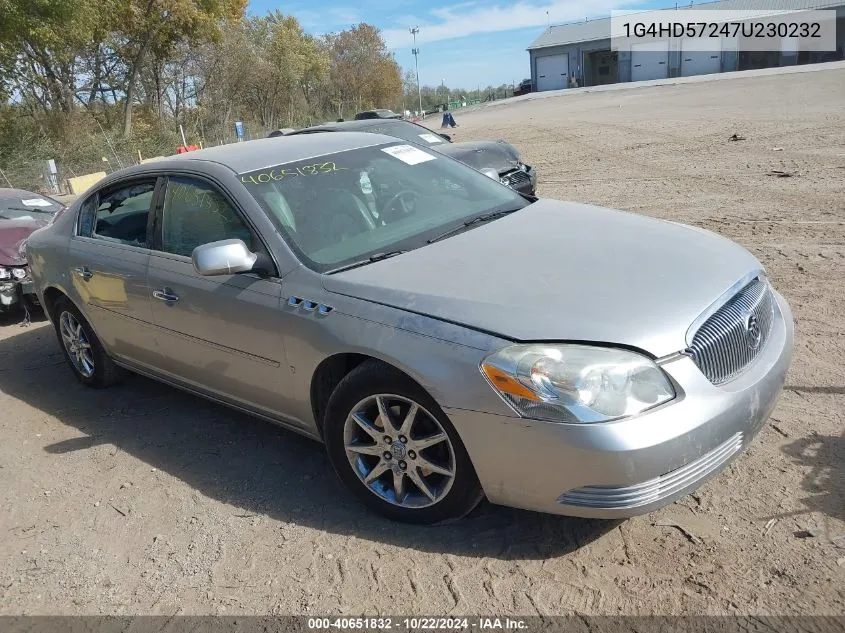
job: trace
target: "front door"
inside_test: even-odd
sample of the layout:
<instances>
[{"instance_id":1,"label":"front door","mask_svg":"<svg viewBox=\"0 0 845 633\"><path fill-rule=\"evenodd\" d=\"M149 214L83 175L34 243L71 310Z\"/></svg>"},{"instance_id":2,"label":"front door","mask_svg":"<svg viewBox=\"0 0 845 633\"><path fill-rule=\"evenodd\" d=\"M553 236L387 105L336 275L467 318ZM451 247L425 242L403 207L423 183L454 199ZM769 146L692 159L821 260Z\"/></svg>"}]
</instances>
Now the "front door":
<instances>
[{"instance_id":1,"label":"front door","mask_svg":"<svg viewBox=\"0 0 845 633\"><path fill-rule=\"evenodd\" d=\"M70 291L73 299L83 312L111 355L116 358L146 365L152 364L156 354L151 322L152 316L146 276L150 255L148 222L156 190L156 178L117 185L94 194L82 205L78 228L68 249Z\"/></svg>"},{"instance_id":2,"label":"front door","mask_svg":"<svg viewBox=\"0 0 845 633\"><path fill-rule=\"evenodd\" d=\"M254 251L266 250L258 236L226 196L211 183L192 177L175 176L168 178L155 245L151 254L148 272L148 287L160 356L159 369L172 378L189 386L269 415L284 411L286 365L280 328L281 279L261 276L252 273L209 277L198 274L192 265L191 254L197 246L225 239L240 238Z\"/></svg>"}]
</instances>

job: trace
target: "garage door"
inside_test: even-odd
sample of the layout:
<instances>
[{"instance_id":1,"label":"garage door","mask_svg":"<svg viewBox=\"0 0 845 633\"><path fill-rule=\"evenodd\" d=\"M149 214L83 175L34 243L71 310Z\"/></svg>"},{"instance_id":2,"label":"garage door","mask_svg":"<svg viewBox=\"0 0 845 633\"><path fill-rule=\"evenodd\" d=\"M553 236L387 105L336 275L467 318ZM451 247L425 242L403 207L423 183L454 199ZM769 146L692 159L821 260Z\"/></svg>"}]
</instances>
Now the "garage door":
<instances>
[{"instance_id":1,"label":"garage door","mask_svg":"<svg viewBox=\"0 0 845 633\"><path fill-rule=\"evenodd\" d=\"M682 40L681 76L689 76L719 73L721 70L721 51L716 50L706 51L700 51L692 50L696 47L697 40L692 38Z\"/></svg>"},{"instance_id":2,"label":"garage door","mask_svg":"<svg viewBox=\"0 0 845 633\"><path fill-rule=\"evenodd\" d=\"M668 78L668 41L656 43L640 44L632 44L632 64L631 81L640 81ZM652 50L642 50L648 48ZM660 49L656 49L659 45Z\"/></svg>"},{"instance_id":3,"label":"garage door","mask_svg":"<svg viewBox=\"0 0 845 633\"><path fill-rule=\"evenodd\" d=\"M562 89L567 86L567 80L569 72L568 54L559 55L539 57L536 59L537 71L537 90L541 91Z\"/></svg>"}]
</instances>

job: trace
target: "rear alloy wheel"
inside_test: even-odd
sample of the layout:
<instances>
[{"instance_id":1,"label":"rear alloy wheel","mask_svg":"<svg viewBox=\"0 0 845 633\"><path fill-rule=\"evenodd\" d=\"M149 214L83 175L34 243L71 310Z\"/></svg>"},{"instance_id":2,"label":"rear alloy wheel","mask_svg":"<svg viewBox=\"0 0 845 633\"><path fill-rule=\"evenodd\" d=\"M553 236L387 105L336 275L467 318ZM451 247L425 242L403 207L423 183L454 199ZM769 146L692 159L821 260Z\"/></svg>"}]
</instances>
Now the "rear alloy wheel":
<instances>
[{"instance_id":1,"label":"rear alloy wheel","mask_svg":"<svg viewBox=\"0 0 845 633\"><path fill-rule=\"evenodd\" d=\"M421 524L439 523L464 516L476 506L483 496L477 477L460 438L448 419L433 399L415 383L393 368L376 361L367 361L355 369L341 381L329 400L324 427L324 437L330 459L339 476L358 498L376 512L393 520Z\"/></svg>"},{"instance_id":2,"label":"rear alloy wheel","mask_svg":"<svg viewBox=\"0 0 845 633\"><path fill-rule=\"evenodd\" d=\"M106 387L120 380L124 373L108 356L93 330L77 308L66 297L57 301L53 311L56 332L66 358L74 374L79 381L87 386L98 388Z\"/></svg>"},{"instance_id":3,"label":"rear alloy wheel","mask_svg":"<svg viewBox=\"0 0 845 633\"><path fill-rule=\"evenodd\" d=\"M91 346L81 325L73 314L67 310L61 313L58 326L63 345L73 368L84 378L91 378L95 372L95 366Z\"/></svg>"}]
</instances>

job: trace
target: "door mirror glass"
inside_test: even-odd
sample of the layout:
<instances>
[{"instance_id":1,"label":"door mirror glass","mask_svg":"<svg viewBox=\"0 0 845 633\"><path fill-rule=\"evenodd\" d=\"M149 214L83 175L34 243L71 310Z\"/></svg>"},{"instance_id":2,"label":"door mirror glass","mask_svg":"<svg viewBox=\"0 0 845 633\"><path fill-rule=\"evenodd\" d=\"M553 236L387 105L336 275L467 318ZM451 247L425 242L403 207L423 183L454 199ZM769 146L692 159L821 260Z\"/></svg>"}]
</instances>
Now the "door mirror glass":
<instances>
[{"instance_id":1,"label":"door mirror glass","mask_svg":"<svg viewBox=\"0 0 845 633\"><path fill-rule=\"evenodd\" d=\"M228 239L197 246L192 253L192 263L198 274L205 276L229 275L253 271L259 256L250 251L241 239Z\"/></svg>"}]
</instances>

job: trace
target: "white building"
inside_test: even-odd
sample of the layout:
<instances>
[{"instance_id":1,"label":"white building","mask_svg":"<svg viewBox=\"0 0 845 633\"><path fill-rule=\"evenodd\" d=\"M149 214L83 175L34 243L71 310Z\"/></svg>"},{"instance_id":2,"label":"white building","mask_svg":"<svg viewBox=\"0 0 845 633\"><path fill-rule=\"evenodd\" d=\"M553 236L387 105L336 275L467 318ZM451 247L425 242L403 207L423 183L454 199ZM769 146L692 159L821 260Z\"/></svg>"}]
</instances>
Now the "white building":
<instances>
[{"instance_id":1,"label":"white building","mask_svg":"<svg viewBox=\"0 0 845 633\"><path fill-rule=\"evenodd\" d=\"M750 11L836 10L836 52L800 51L785 37L779 51L750 50L743 37L722 38L717 50L695 50L694 40L668 39L662 43L661 50L636 44L614 51L611 46L611 18L607 18L550 26L529 48L532 85L535 91L553 90L571 87L573 74L579 86L593 86L614 83L666 78L840 60L845 59L845 0L721 0L723 1L671 7L670 9Z\"/></svg>"}]
</instances>

